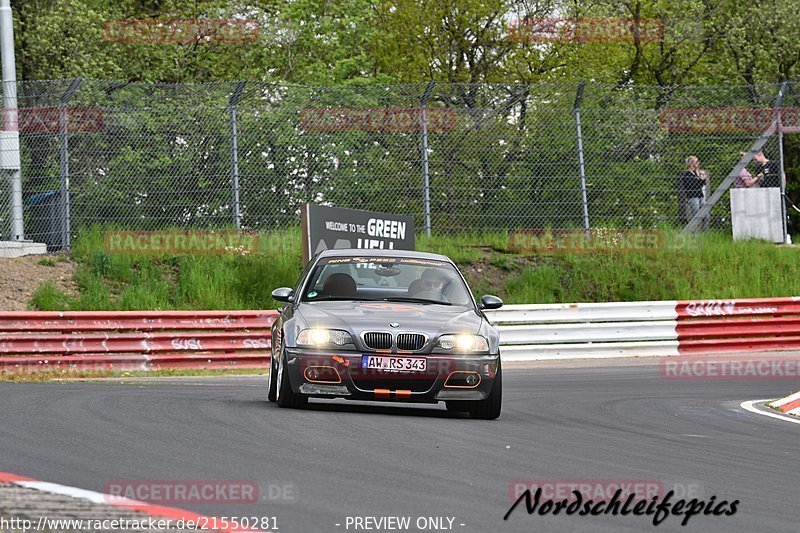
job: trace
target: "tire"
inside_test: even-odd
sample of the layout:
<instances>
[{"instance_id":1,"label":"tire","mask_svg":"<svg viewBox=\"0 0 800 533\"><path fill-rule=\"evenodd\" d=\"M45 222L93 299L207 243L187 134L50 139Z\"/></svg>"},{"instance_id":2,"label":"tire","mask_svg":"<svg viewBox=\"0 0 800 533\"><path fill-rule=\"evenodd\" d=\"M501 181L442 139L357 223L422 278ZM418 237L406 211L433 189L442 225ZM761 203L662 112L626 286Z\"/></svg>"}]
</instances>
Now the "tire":
<instances>
[{"instance_id":1,"label":"tire","mask_svg":"<svg viewBox=\"0 0 800 533\"><path fill-rule=\"evenodd\" d=\"M269 401L273 403L276 402L277 394L277 371L275 363L275 358L274 353L270 360L270 364L268 380L268 392L267 396Z\"/></svg>"},{"instance_id":2,"label":"tire","mask_svg":"<svg viewBox=\"0 0 800 533\"><path fill-rule=\"evenodd\" d=\"M286 354L281 350L278 366L278 370L276 378L276 402L279 407L284 408L291 408L300 409L306 406L308 401L307 397L293 392L289 380L288 373L286 370L287 361L286 360Z\"/></svg>"},{"instance_id":3,"label":"tire","mask_svg":"<svg viewBox=\"0 0 800 533\"><path fill-rule=\"evenodd\" d=\"M470 416L475 419L492 420L496 419L500 416L502 404L502 373L499 361L498 362L498 367L491 393L486 399L477 402L473 402L469 409Z\"/></svg>"}]
</instances>

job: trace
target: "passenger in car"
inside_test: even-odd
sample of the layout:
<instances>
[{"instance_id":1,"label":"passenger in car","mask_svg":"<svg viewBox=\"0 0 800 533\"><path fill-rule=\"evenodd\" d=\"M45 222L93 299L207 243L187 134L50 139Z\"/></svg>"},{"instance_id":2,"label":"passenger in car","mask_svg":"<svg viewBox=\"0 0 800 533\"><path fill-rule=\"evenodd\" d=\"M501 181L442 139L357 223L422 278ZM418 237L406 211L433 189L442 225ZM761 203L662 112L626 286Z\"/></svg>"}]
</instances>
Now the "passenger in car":
<instances>
[{"instance_id":1,"label":"passenger in car","mask_svg":"<svg viewBox=\"0 0 800 533\"><path fill-rule=\"evenodd\" d=\"M328 296L343 298L352 298L356 296L356 283L350 275L343 273L333 273L326 278L323 284L323 293Z\"/></svg>"}]
</instances>

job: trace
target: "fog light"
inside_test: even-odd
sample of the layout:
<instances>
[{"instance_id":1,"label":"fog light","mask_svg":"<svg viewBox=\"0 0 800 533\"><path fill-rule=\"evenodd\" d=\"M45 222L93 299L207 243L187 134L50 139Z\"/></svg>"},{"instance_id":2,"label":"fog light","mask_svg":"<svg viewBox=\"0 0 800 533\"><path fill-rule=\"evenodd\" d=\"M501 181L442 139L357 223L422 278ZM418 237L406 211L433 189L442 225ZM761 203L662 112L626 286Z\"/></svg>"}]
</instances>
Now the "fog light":
<instances>
[{"instance_id":1,"label":"fog light","mask_svg":"<svg viewBox=\"0 0 800 533\"><path fill-rule=\"evenodd\" d=\"M449 375L444 384L445 388L475 388L481 383L481 376L475 372L471 371L454 371Z\"/></svg>"},{"instance_id":2,"label":"fog light","mask_svg":"<svg viewBox=\"0 0 800 533\"><path fill-rule=\"evenodd\" d=\"M304 375L307 381L317 383L325 383L336 384L341 383L341 377L337 369L331 366L310 366L304 369Z\"/></svg>"}]
</instances>

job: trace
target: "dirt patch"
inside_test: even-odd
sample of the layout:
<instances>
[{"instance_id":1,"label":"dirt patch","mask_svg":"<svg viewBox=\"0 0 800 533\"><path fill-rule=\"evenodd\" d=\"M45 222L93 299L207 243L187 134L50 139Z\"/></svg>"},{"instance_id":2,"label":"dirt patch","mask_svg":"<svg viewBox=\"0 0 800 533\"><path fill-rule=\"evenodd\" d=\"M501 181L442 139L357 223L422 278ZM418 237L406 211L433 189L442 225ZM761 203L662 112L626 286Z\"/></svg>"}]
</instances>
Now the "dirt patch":
<instances>
[{"instance_id":1,"label":"dirt patch","mask_svg":"<svg viewBox=\"0 0 800 533\"><path fill-rule=\"evenodd\" d=\"M487 261L482 260L465 265L460 266L459 268L466 279L470 287L479 299L482 294L493 294L501 298L507 297L503 286L504 282L510 275L510 271L504 268L494 265Z\"/></svg>"},{"instance_id":2,"label":"dirt patch","mask_svg":"<svg viewBox=\"0 0 800 533\"><path fill-rule=\"evenodd\" d=\"M44 282L52 281L57 288L71 296L77 295L77 290L73 280L73 275L77 265L70 261L61 260L56 256L44 256L40 255L9 259L10 258L0 258L0 310L8 311L25 310L30 299L36 289Z\"/></svg>"},{"instance_id":3,"label":"dirt patch","mask_svg":"<svg viewBox=\"0 0 800 533\"><path fill-rule=\"evenodd\" d=\"M493 294L503 299L508 299L508 294L505 288L505 283L509 278L527 270L535 269L541 262L539 258L500 253L486 246L486 258L467 264L459 266L471 289L479 297L483 294Z\"/></svg>"}]
</instances>

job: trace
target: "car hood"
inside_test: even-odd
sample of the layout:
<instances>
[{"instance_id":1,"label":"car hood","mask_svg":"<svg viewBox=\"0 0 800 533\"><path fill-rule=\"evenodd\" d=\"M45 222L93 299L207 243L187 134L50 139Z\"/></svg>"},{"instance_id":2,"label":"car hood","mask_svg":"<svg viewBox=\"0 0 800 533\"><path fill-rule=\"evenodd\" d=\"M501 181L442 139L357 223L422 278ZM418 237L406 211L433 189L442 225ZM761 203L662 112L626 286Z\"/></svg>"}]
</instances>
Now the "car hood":
<instances>
[{"instance_id":1,"label":"car hood","mask_svg":"<svg viewBox=\"0 0 800 533\"><path fill-rule=\"evenodd\" d=\"M297 311L301 318L299 327L320 327L347 330L356 334L366 331L399 331L424 333L431 337L447 333L478 334L482 323L482 317L474 308L461 306L396 302L329 301L325 302L302 303ZM396 323L400 325L392 328L390 323Z\"/></svg>"}]
</instances>

